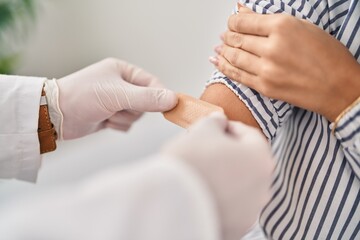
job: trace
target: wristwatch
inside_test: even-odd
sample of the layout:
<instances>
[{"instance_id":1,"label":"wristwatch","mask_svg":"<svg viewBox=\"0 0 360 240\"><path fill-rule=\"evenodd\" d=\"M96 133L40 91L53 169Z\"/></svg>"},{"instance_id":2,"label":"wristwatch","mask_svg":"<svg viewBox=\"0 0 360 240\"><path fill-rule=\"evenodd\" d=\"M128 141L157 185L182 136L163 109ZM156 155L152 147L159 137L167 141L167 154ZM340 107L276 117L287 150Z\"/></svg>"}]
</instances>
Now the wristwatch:
<instances>
[{"instance_id":1,"label":"wristwatch","mask_svg":"<svg viewBox=\"0 0 360 240\"><path fill-rule=\"evenodd\" d=\"M53 151L56 149L56 144L57 134L55 130L54 126L51 122L49 114L45 90L44 92L44 88L42 91L39 110L38 132L38 136L40 145L40 152L41 154Z\"/></svg>"}]
</instances>

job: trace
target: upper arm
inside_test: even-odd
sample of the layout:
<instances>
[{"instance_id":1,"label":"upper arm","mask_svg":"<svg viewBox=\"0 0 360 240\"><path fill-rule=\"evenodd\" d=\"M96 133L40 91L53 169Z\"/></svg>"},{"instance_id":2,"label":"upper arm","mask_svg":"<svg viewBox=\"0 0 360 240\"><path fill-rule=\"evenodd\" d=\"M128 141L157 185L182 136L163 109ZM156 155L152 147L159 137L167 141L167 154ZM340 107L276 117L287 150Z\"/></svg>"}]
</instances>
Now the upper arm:
<instances>
[{"instance_id":1,"label":"upper arm","mask_svg":"<svg viewBox=\"0 0 360 240\"><path fill-rule=\"evenodd\" d=\"M271 140L275 137L278 129L289 117L292 114L293 106L287 103L280 101L268 98L249 88L239 83L232 81L217 70L207 84L207 87L202 95L201 99L222 107L224 110L226 115L232 120L237 120L254 127L260 128L266 137Z\"/></svg>"},{"instance_id":2,"label":"upper arm","mask_svg":"<svg viewBox=\"0 0 360 240\"><path fill-rule=\"evenodd\" d=\"M203 100L223 108L226 115L230 120L240 121L246 124L260 129L259 125L253 116L250 111L242 101L225 85L221 83L216 83L208 86L200 98Z\"/></svg>"}]
</instances>

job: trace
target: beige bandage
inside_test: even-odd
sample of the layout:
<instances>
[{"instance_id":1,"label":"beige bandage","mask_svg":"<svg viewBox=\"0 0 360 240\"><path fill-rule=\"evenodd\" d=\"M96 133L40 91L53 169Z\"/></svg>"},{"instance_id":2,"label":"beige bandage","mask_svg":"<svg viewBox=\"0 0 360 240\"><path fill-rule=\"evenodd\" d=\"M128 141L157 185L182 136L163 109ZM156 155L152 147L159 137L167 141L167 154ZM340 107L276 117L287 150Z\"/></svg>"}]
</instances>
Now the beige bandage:
<instances>
[{"instance_id":1,"label":"beige bandage","mask_svg":"<svg viewBox=\"0 0 360 240\"><path fill-rule=\"evenodd\" d=\"M168 120L183 128L187 128L195 122L204 117L207 116L213 112L220 112L224 113L224 110L222 108L201 100L192 97L187 95L181 94L177 94L178 98L178 102L177 106L173 109L169 111L163 113L164 117Z\"/></svg>"}]
</instances>

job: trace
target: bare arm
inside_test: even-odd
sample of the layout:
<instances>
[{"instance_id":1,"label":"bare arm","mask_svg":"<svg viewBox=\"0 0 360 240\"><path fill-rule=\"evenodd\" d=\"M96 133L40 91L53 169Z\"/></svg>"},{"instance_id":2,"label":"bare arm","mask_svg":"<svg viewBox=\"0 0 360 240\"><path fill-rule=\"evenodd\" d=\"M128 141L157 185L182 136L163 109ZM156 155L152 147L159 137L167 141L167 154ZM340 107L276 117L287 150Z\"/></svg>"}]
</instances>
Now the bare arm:
<instances>
[{"instance_id":1,"label":"bare arm","mask_svg":"<svg viewBox=\"0 0 360 240\"><path fill-rule=\"evenodd\" d=\"M260 129L260 127L248 108L246 106L228 87L223 84L219 83L215 83L207 87L207 88L202 95L200 99L221 107L224 109L225 113L230 120L240 121L246 124Z\"/></svg>"}]
</instances>

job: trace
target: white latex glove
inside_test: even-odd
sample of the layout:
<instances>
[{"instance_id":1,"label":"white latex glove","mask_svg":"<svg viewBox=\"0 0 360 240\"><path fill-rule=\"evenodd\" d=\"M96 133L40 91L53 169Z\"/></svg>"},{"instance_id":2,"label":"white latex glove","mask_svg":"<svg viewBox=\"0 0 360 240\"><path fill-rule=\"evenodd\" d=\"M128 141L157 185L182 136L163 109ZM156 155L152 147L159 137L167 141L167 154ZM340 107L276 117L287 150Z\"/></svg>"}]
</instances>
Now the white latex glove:
<instances>
[{"instance_id":1,"label":"white latex glove","mask_svg":"<svg viewBox=\"0 0 360 240\"><path fill-rule=\"evenodd\" d=\"M126 131L131 127L132 123L140 117L143 112L162 112L172 109L177 103L177 96L171 91L163 88L158 79L148 73L137 67L120 60L109 58L56 81L49 81L46 88L51 117L54 121L55 127L58 132L60 139L72 139L81 137L92 133L107 127L119 130ZM58 92L57 89L56 82L58 86Z\"/></svg>"},{"instance_id":2,"label":"white latex glove","mask_svg":"<svg viewBox=\"0 0 360 240\"><path fill-rule=\"evenodd\" d=\"M264 138L261 132L255 129L238 122L229 122L223 114L215 114L200 121L190 128L188 133L185 134L166 145L163 150L164 153L182 159L195 169L208 184L215 197L218 207L223 236L224 240L239 240L255 223L261 210L270 198L270 193L271 177L274 166L274 162L272 158L270 147Z\"/></svg>"}]
</instances>

